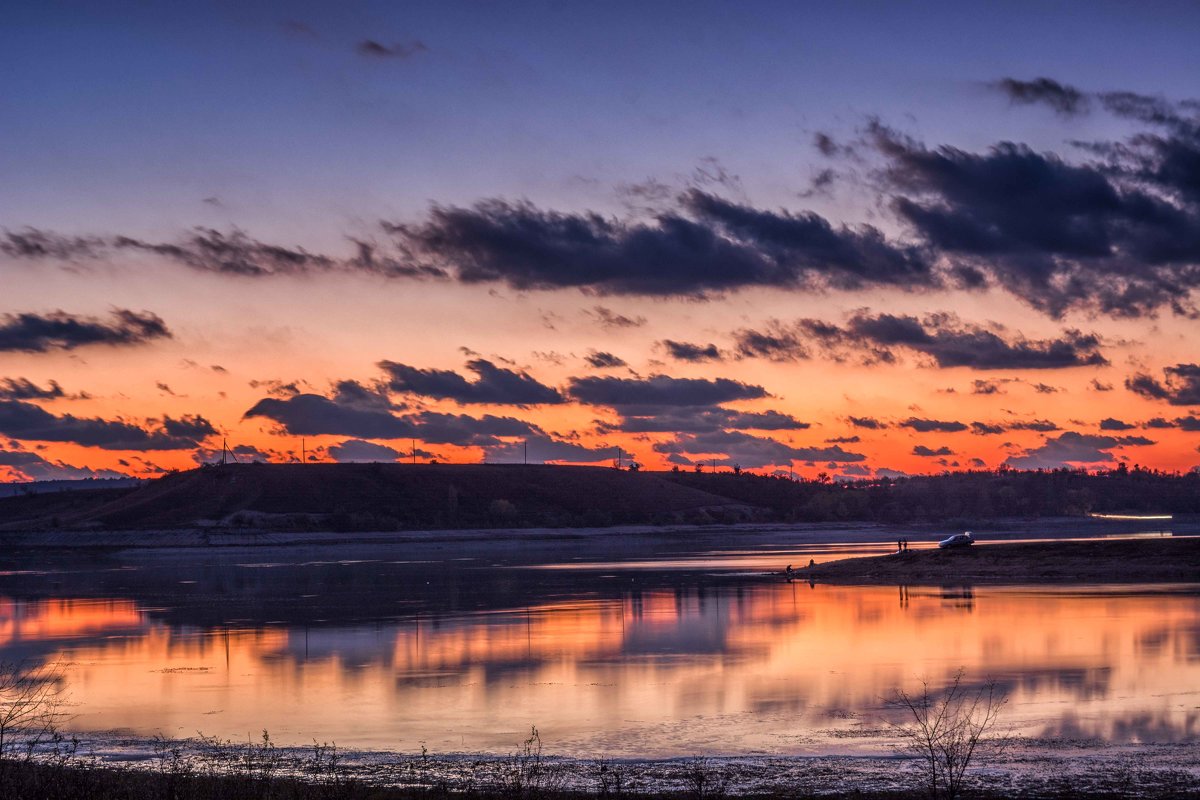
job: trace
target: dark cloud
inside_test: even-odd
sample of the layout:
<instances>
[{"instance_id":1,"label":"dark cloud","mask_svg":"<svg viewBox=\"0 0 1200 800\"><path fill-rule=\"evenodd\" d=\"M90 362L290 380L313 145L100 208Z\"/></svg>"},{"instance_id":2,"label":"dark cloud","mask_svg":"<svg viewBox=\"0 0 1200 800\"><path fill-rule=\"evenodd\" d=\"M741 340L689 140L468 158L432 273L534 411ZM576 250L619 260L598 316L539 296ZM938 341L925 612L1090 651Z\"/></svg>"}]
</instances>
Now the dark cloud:
<instances>
[{"instance_id":1,"label":"dark cloud","mask_svg":"<svg viewBox=\"0 0 1200 800\"><path fill-rule=\"evenodd\" d=\"M956 421L948 421L911 417L902 422L898 423L899 427L909 428L919 432L957 432L967 430L968 426L963 423Z\"/></svg>"},{"instance_id":2,"label":"dark cloud","mask_svg":"<svg viewBox=\"0 0 1200 800\"><path fill-rule=\"evenodd\" d=\"M1090 99L1081 91L1048 78L1042 77L1026 81L1009 78L1005 78L991 85L1009 97L1012 102L1020 104L1046 104L1065 117L1088 112Z\"/></svg>"},{"instance_id":3,"label":"dark cloud","mask_svg":"<svg viewBox=\"0 0 1200 800\"><path fill-rule=\"evenodd\" d=\"M247 382L251 388L262 389L272 396L279 397L290 397L303 393L302 384L307 385L306 382L295 380L287 382L277 379L253 379Z\"/></svg>"},{"instance_id":4,"label":"dark cloud","mask_svg":"<svg viewBox=\"0 0 1200 800\"><path fill-rule=\"evenodd\" d=\"M321 395L309 394L297 394L284 399L271 397L260 400L244 414L244 418L267 418L281 425L288 433L296 435L341 435L363 438L396 439L414 437L415 426L383 409L361 407L351 403L339 403Z\"/></svg>"},{"instance_id":5,"label":"dark cloud","mask_svg":"<svg viewBox=\"0 0 1200 800\"><path fill-rule=\"evenodd\" d=\"M934 449L921 445L916 445L912 451L913 455L924 457L937 457L954 455L954 452L948 447L944 446Z\"/></svg>"},{"instance_id":6,"label":"dark cloud","mask_svg":"<svg viewBox=\"0 0 1200 800\"><path fill-rule=\"evenodd\" d=\"M333 269L336 264L335 260L325 255L313 254L301 248L290 248L261 242L236 229L228 233L206 228L198 228L178 243L151 243L129 237L119 236L113 239L113 246L118 250L129 249L151 253L165 257L199 271L251 277L260 277L274 275L293 275Z\"/></svg>"},{"instance_id":7,"label":"dark cloud","mask_svg":"<svg viewBox=\"0 0 1200 800\"><path fill-rule=\"evenodd\" d=\"M1006 427L1010 430L1025 430L1041 432L1051 432L1061 430L1060 426L1051 421L1042 419L1037 419L1028 421L1019 421L1008 423Z\"/></svg>"},{"instance_id":8,"label":"dark cloud","mask_svg":"<svg viewBox=\"0 0 1200 800\"><path fill-rule=\"evenodd\" d=\"M150 430L122 421L112 421L99 418L83 418L68 414L55 415L31 403L17 400L2 400L0 404L0 432L17 440L49 442L66 442L109 450L133 450L137 451L189 449L196 447L203 438L216 432L206 420L198 416L184 417L178 420L166 416L160 428Z\"/></svg>"},{"instance_id":9,"label":"dark cloud","mask_svg":"<svg viewBox=\"0 0 1200 800\"><path fill-rule=\"evenodd\" d=\"M51 461L36 453L23 450L12 450L0 449L0 468L8 468L11 477L18 481L71 480L94 478L123 478L128 476L123 473L105 469L96 470L86 467L75 467L60 460Z\"/></svg>"},{"instance_id":10,"label":"dark cloud","mask_svg":"<svg viewBox=\"0 0 1200 800\"><path fill-rule=\"evenodd\" d=\"M466 367L478 377L472 383L453 370L423 369L385 360L377 364L387 375L387 386L391 391L441 399L448 399L465 404L533 405L563 403L563 397L557 390L541 383L527 373L496 366L493 362L479 358L467 362Z\"/></svg>"},{"instance_id":11,"label":"dark cloud","mask_svg":"<svg viewBox=\"0 0 1200 800\"><path fill-rule=\"evenodd\" d=\"M415 438L430 444L446 444L462 446L477 446L488 447L500 444L500 438L523 437L527 438L542 435L542 431L535 425L517 418L487 414L477 417L464 414L452 414L428 411L424 411L407 416L406 420L414 426Z\"/></svg>"},{"instance_id":12,"label":"dark cloud","mask_svg":"<svg viewBox=\"0 0 1200 800\"><path fill-rule=\"evenodd\" d=\"M715 344L702 345L686 342L680 342L668 339L660 342L670 357L676 360L689 362L718 361L724 360L722 354Z\"/></svg>"},{"instance_id":13,"label":"dark cloud","mask_svg":"<svg viewBox=\"0 0 1200 800\"><path fill-rule=\"evenodd\" d=\"M286 399L264 398L245 413L243 418L265 418L276 422L288 433L294 435L341 435L364 439L415 439L430 444L447 444L459 446L492 446L499 443L500 438L538 435L542 432L535 426L517 418L486 415L475 417L463 414L450 414L427 411L399 416L384 408L337 400L315 394L300 394Z\"/></svg>"},{"instance_id":14,"label":"dark cloud","mask_svg":"<svg viewBox=\"0 0 1200 800\"><path fill-rule=\"evenodd\" d=\"M1097 392L1106 392L1114 390L1112 384L1103 383L1097 379L1093 379L1089 385L1090 389Z\"/></svg>"},{"instance_id":15,"label":"dark cloud","mask_svg":"<svg viewBox=\"0 0 1200 800\"><path fill-rule=\"evenodd\" d=\"M762 330L742 329L734 332L735 352L739 358L761 358L777 362L791 362L809 358L809 353L802 341L800 331L785 325L776 320L771 320Z\"/></svg>"},{"instance_id":16,"label":"dark cloud","mask_svg":"<svg viewBox=\"0 0 1200 800\"><path fill-rule=\"evenodd\" d=\"M356 45L355 49L358 54L368 58L381 59L391 59L404 60L425 52L429 49L425 43L419 40L412 40L406 43L395 43L391 45L386 45L372 39L366 39L361 41Z\"/></svg>"},{"instance_id":17,"label":"dark cloud","mask_svg":"<svg viewBox=\"0 0 1200 800\"><path fill-rule=\"evenodd\" d=\"M1001 384L1002 382L978 379L973 382L972 394L981 395L987 395L1004 394Z\"/></svg>"},{"instance_id":18,"label":"dark cloud","mask_svg":"<svg viewBox=\"0 0 1200 800\"><path fill-rule=\"evenodd\" d=\"M1150 446L1156 444L1157 442L1146 437L1133 435L1135 436L1126 436L1118 437L1119 444L1123 446Z\"/></svg>"},{"instance_id":19,"label":"dark cloud","mask_svg":"<svg viewBox=\"0 0 1200 800\"><path fill-rule=\"evenodd\" d=\"M350 439L328 447L328 455L339 463L368 462L393 462L400 458L403 454L399 451L385 445L358 439Z\"/></svg>"},{"instance_id":20,"label":"dark cloud","mask_svg":"<svg viewBox=\"0 0 1200 800\"><path fill-rule=\"evenodd\" d=\"M627 366L627 362L623 359L611 353L603 351L592 351L584 357L589 365L596 369L617 368Z\"/></svg>"},{"instance_id":21,"label":"dark cloud","mask_svg":"<svg viewBox=\"0 0 1200 800\"><path fill-rule=\"evenodd\" d=\"M1116 460L1111 449L1121 446L1147 446L1155 444L1153 440L1138 436L1115 437L1100 435L1090 435L1067 431L1054 438L1048 438L1041 446L1027 450L1022 455L1009 457L1005 462L1008 466L1021 469L1050 469L1107 463Z\"/></svg>"},{"instance_id":22,"label":"dark cloud","mask_svg":"<svg viewBox=\"0 0 1200 800\"><path fill-rule=\"evenodd\" d=\"M971 423L971 433L978 435L997 435L1003 433L1007 430L1003 425L975 421Z\"/></svg>"},{"instance_id":23,"label":"dark cloud","mask_svg":"<svg viewBox=\"0 0 1200 800\"><path fill-rule=\"evenodd\" d=\"M863 226L856 230L843 226L836 228L822 217L812 212L791 213L766 211L731 202L723 198L693 189L681 197L681 205L699 218L715 224L727 238L747 244L766 257L793 282L803 276L820 275L821 282L834 288L853 289L877 285L892 285L907 289L937 284L930 262L920 249L887 242L881 232L871 226Z\"/></svg>"},{"instance_id":24,"label":"dark cloud","mask_svg":"<svg viewBox=\"0 0 1200 800\"><path fill-rule=\"evenodd\" d=\"M61 310L42 314L32 313L6 314L0 317L0 351L30 352L34 353L55 350L68 350L91 345L129 346L144 344L154 340L173 337L164 321L152 312L137 312L126 309L113 309L109 322L95 317L70 314Z\"/></svg>"},{"instance_id":25,"label":"dark cloud","mask_svg":"<svg viewBox=\"0 0 1200 800\"><path fill-rule=\"evenodd\" d=\"M644 378L588 377L570 379L569 394L576 400L584 403L614 407L713 406L737 400L757 399L767 397L767 392L761 387L723 378L711 379L677 378L659 374Z\"/></svg>"},{"instance_id":26,"label":"dark cloud","mask_svg":"<svg viewBox=\"0 0 1200 800\"><path fill-rule=\"evenodd\" d=\"M877 419L869 417L860 417L850 416L846 418L853 427L873 430L877 430L886 428L887 424Z\"/></svg>"},{"instance_id":27,"label":"dark cloud","mask_svg":"<svg viewBox=\"0 0 1200 800\"><path fill-rule=\"evenodd\" d=\"M1161 381L1145 373L1139 373L1125 380L1126 389L1151 399L1163 400L1172 405L1200 405L1200 364L1181 364L1163 368L1164 379Z\"/></svg>"},{"instance_id":28,"label":"dark cloud","mask_svg":"<svg viewBox=\"0 0 1200 800\"><path fill-rule=\"evenodd\" d=\"M848 444L859 443L862 439L856 435L854 436L845 436L830 438L823 441L828 444Z\"/></svg>"},{"instance_id":29,"label":"dark cloud","mask_svg":"<svg viewBox=\"0 0 1200 800\"><path fill-rule=\"evenodd\" d=\"M1083 465L1092 465L1113 462L1115 458L1111 451L1112 448L1126 444L1134 446L1153 443L1140 437L1117 437L1083 434L1067 431L1054 438L1047 438L1041 446L1029 449L1019 456L1011 456L1004 462L1011 467L1021 469L1053 469Z\"/></svg>"},{"instance_id":30,"label":"dark cloud","mask_svg":"<svg viewBox=\"0 0 1200 800\"><path fill-rule=\"evenodd\" d=\"M916 235L946 259L976 271L986 282L994 282L1043 312L1058 317L1074 308L1125 317L1147 316L1165 307L1182 314L1197 313L1191 297L1200 280L1200 123L1193 107L1127 93L1112 92L1094 95L1108 111L1147 127L1125 142L1101 142L1087 149L1105 159L1098 163L1071 164L1054 153L1039 153L1020 143L1001 142L981 154L947 146L931 149L876 122L868 136L886 162L883 175L895 195L891 206ZM1011 82L1009 96L1066 107L1076 90L1052 83Z\"/></svg>"},{"instance_id":31,"label":"dark cloud","mask_svg":"<svg viewBox=\"0 0 1200 800\"><path fill-rule=\"evenodd\" d=\"M236 228L226 232L198 226L175 242L151 242L125 235L77 237L66 236L50 231L29 228L18 233L8 232L0 240L0 252L17 259L49 259L67 261L104 258L123 253L138 252L153 255L198 271L250 278L335 271L362 272L397 278L404 277L434 279L448 277L442 270L425 266L416 266L383 253L371 242L351 239L356 254L349 257L337 257L311 252L299 247L290 247L263 242Z\"/></svg>"},{"instance_id":32,"label":"dark cloud","mask_svg":"<svg viewBox=\"0 0 1200 800\"><path fill-rule=\"evenodd\" d=\"M47 387L42 388L26 378L5 378L0 380L0 400L52 400L66 397L64 390L56 381L50 380Z\"/></svg>"},{"instance_id":33,"label":"dark cloud","mask_svg":"<svg viewBox=\"0 0 1200 800\"><path fill-rule=\"evenodd\" d=\"M806 288L857 288L874 285L895 286L907 290L936 284L935 276L919 249L889 243L877 229L835 227L817 214L773 212L749 208L694 189L679 197L678 207L661 210L649 221L621 221L590 212L573 213L539 209L530 203L491 199L467 208L434 205L424 223L383 224L412 263L448 272L464 283L501 282L520 289L583 288L606 294L695 295L758 286Z\"/></svg>"},{"instance_id":34,"label":"dark cloud","mask_svg":"<svg viewBox=\"0 0 1200 800\"><path fill-rule=\"evenodd\" d=\"M1038 394L1052 394L1063 390L1057 387L1042 383L1036 383L1032 384L1032 387Z\"/></svg>"},{"instance_id":35,"label":"dark cloud","mask_svg":"<svg viewBox=\"0 0 1200 800\"><path fill-rule=\"evenodd\" d=\"M152 243L125 236L111 238L111 248L116 251L132 250L154 254L198 271L253 278L335 271L365 272L390 277L445 277L440 271L410 266L381 254L375 246L368 242L353 240L357 253L348 259L313 253L298 247L289 247L262 242L235 228L228 233L208 228L197 228L175 243Z\"/></svg>"},{"instance_id":36,"label":"dark cloud","mask_svg":"<svg viewBox=\"0 0 1200 800\"><path fill-rule=\"evenodd\" d=\"M199 441L218 433L210 421L199 415L185 415L178 419L174 419L169 416L164 416L162 423L162 430L171 438Z\"/></svg>"},{"instance_id":37,"label":"dark cloud","mask_svg":"<svg viewBox=\"0 0 1200 800\"><path fill-rule=\"evenodd\" d=\"M67 236L51 231L30 228L26 228L21 231L15 232L6 230L0 238L0 253L17 259L51 259L67 261L96 258L106 247L105 241L98 237Z\"/></svg>"},{"instance_id":38,"label":"dark cloud","mask_svg":"<svg viewBox=\"0 0 1200 800\"><path fill-rule=\"evenodd\" d=\"M1099 424L1099 429L1106 431L1123 431L1132 429L1136 426L1115 418L1110 417L1102 420Z\"/></svg>"},{"instance_id":39,"label":"dark cloud","mask_svg":"<svg viewBox=\"0 0 1200 800\"><path fill-rule=\"evenodd\" d=\"M632 433L674 432L701 433L722 430L802 430L811 427L810 423L801 421L792 416L771 410L763 412L744 412L718 407L671 407L667 406L633 410L654 412L647 414L623 414L616 424L601 423L599 429L606 432L617 431Z\"/></svg>"},{"instance_id":40,"label":"dark cloud","mask_svg":"<svg viewBox=\"0 0 1200 800\"><path fill-rule=\"evenodd\" d=\"M734 431L719 431L711 433L691 434L681 434L669 441L654 444L655 451L670 456L677 456L675 463L688 464L693 463L697 456L706 456L704 462L714 461L721 466L739 465L748 468L758 468L773 465L789 465L796 461L824 461L840 463L862 462L866 458L861 454L848 452L837 446L817 448L807 447L795 447L776 440ZM720 460L706 457L715 454L721 455Z\"/></svg>"},{"instance_id":41,"label":"dark cloud","mask_svg":"<svg viewBox=\"0 0 1200 800\"><path fill-rule=\"evenodd\" d=\"M1099 350L1100 340L1095 334L1084 334L1077 330L1066 330L1058 339L1030 340L1019 334L1011 334L1002 326L994 324L989 327L965 323L950 313L931 314L921 319L906 315L876 314L860 311L851 316L844 327L817 320L800 320L794 328L836 355L841 348L864 352L874 361L892 361L891 348L901 347L929 356L941 368L964 367L977 370L1012 369L1055 369L1109 364Z\"/></svg>"},{"instance_id":42,"label":"dark cloud","mask_svg":"<svg viewBox=\"0 0 1200 800\"><path fill-rule=\"evenodd\" d=\"M615 312L611 309L600 304L584 311L585 315L591 318L601 327L607 330L616 329L641 327L647 323L647 319L642 316L631 317Z\"/></svg>"},{"instance_id":43,"label":"dark cloud","mask_svg":"<svg viewBox=\"0 0 1200 800\"><path fill-rule=\"evenodd\" d=\"M1168 429L1175 428L1190 432L1200 432L1200 418L1193 415L1188 415L1169 420L1159 417L1154 418L1143 423L1143 428L1156 429Z\"/></svg>"},{"instance_id":44,"label":"dark cloud","mask_svg":"<svg viewBox=\"0 0 1200 800\"><path fill-rule=\"evenodd\" d=\"M403 405L394 404L387 395L386 385L380 384L368 386L353 380L340 380L333 383L333 399L335 403L366 408L371 408L387 410L403 408Z\"/></svg>"},{"instance_id":45,"label":"dark cloud","mask_svg":"<svg viewBox=\"0 0 1200 800\"><path fill-rule=\"evenodd\" d=\"M590 448L573 442L557 439L540 433L518 442L499 443L486 448L486 459L491 462L522 462L527 460L532 463L560 462L581 463L597 463L616 459L616 447L604 447Z\"/></svg>"}]
</instances>

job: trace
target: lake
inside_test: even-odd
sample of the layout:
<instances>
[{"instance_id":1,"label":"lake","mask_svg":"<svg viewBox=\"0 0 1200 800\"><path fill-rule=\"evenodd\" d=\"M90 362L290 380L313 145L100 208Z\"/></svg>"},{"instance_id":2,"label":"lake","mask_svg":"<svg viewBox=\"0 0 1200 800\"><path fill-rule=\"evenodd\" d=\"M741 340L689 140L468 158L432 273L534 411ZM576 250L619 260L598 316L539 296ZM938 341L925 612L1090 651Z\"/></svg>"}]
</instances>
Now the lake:
<instances>
[{"instance_id":1,"label":"lake","mask_svg":"<svg viewBox=\"0 0 1200 800\"><path fill-rule=\"evenodd\" d=\"M264 728L283 745L335 740L342 747L378 750L508 753L536 725L547 751L563 755L656 758L709 754L848 755L885 753L893 740L885 701L896 688L943 687L961 667L969 684L994 678L1011 693L1003 722L1025 736L1074 742L1159 743L1191 741L1200 729L1200 585L942 587L816 586L761 574L786 564L895 549L874 530L811 537L772 533L723 546L708 537L698 546L684 537L640 540L626 547L485 548L453 545L208 549L9 557L0 576L0 660L65 663L73 730L137 736L256 738Z\"/></svg>"}]
</instances>

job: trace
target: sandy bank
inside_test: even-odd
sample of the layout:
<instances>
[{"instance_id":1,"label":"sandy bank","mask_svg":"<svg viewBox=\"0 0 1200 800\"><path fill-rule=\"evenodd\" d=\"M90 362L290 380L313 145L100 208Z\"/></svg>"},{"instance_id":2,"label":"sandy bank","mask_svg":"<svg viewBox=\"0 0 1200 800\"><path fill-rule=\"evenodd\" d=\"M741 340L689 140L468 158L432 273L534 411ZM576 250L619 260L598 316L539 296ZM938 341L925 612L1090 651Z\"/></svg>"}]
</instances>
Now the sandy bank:
<instances>
[{"instance_id":1,"label":"sandy bank","mask_svg":"<svg viewBox=\"0 0 1200 800\"><path fill-rule=\"evenodd\" d=\"M1065 582L1200 582L1200 537L1162 537L1145 539L1019 543L981 543L968 547L948 549L911 550L904 553L832 561L799 571L800 578L826 583L911 584Z\"/></svg>"}]
</instances>

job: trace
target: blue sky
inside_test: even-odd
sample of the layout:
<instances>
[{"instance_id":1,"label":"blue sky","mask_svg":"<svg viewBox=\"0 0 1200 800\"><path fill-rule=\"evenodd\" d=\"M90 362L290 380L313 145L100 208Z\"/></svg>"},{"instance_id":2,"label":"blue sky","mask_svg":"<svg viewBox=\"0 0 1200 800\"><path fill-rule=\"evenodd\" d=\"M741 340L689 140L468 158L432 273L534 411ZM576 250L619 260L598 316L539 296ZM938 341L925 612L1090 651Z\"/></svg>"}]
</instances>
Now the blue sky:
<instances>
[{"instance_id":1,"label":"blue sky","mask_svg":"<svg viewBox=\"0 0 1200 800\"><path fill-rule=\"evenodd\" d=\"M230 222L311 245L328 245L360 218L417 213L430 201L463 203L494 194L574 207L612 205L614 184L687 173L703 158L715 157L738 175L757 202L783 205L820 165L810 143L814 130L850 133L874 115L923 137L973 149L1014 136L1035 146L1058 147L1073 131L1041 109L1015 115L981 86L999 76L1048 76L1089 89L1116 88L1186 97L1200 71L1200 6L1194 3L817 4L769 3L343 3L167 4L93 2L28 4L11 10L0 34L6 85L0 93L4 146L0 162L7 186L0 213L8 225L31 224L81 231L110 228L165 233L182 225ZM427 47L407 58L364 58L355 48L362 40ZM837 210L853 220L866 213L851 202ZM1078 135L1102 135L1093 119Z\"/></svg>"}]
</instances>

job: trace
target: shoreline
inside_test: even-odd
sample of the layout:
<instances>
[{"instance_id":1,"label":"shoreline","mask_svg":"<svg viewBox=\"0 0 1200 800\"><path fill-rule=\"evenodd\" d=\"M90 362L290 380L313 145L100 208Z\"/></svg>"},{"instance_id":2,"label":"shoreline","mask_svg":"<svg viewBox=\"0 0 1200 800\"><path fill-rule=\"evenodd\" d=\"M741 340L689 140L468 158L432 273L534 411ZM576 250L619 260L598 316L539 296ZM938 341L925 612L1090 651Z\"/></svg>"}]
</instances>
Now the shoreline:
<instances>
[{"instance_id":1,"label":"shoreline","mask_svg":"<svg viewBox=\"0 0 1200 800\"><path fill-rule=\"evenodd\" d=\"M381 797L435 794L512 796L514 776L526 781L524 796L559 798L587 796L672 797L695 796L698 784L708 787L702 796L777 797L813 796L914 798L926 795L920 758L901 751L859 755L703 755L658 759L561 757L523 748L517 742L510 753L443 753L337 750L333 761L327 744L285 748L254 742L138 737L113 732L82 735L74 769L109 770L134 780L140 777L183 778L214 775L227 780L251 777L244 765L272 763L271 781L293 781L328 791L330 784L362 787ZM1195 758L1195 742L1124 744L1068 739L1018 739L1005 755L972 765L968 772L968 789L977 797L1194 797L1200 790L1200 767Z\"/></svg>"},{"instance_id":2,"label":"shoreline","mask_svg":"<svg viewBox=\"0 0 1200 800\"><path fill-rule=\"evenodd\" d=\"M912 550L888 555L853 558L832 561L796 571L795 579L833 584L931 584L1074 583L1191 583L1200 582L1200 537L1170 537L1136 539L1046 542L984 542L966 547Z\"/></svg>"},{"instance_id":3,"label":"shoreline","mask_svg":"<svg viewBox=\"0 0 1200 800\"><path fill-rule=\"evenodd\" d=\"M577 543L608 540L727 541L731 538L842 542L871 540L888 542L902 536L932 543L960 530L945 523L916 523L897 525L869 522L836 522L764 523L747 522L728 524L637 524L597 527L440 528L358 532L314 531L280 531L252 528L220 527L145 528L102 530L66 529L0 530L0 546L19 549L160 549L230 547L278 547L339 546L383 544L443 544L493 542L536 545L559 542ZM1200 516L1188 515L1165 521L1094 517L1001 518L974 522L973 529L988 536L1004 537L1018 534L1054 536L1089 535L1108 536L1153 531L1180 536L1200 535Z\"/></svg>"}]
</instances>

